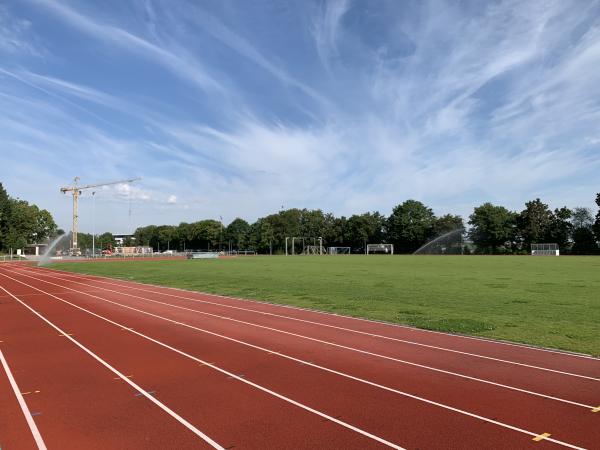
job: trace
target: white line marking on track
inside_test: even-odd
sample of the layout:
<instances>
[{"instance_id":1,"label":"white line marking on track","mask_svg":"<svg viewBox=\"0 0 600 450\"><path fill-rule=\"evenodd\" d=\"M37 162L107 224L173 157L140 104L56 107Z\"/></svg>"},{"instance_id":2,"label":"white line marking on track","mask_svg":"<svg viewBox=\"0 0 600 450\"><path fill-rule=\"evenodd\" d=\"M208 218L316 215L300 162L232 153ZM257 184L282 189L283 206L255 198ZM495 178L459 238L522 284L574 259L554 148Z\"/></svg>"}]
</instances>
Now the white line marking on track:
<instances>
[{"instance_id":1,"label":"white line marking on track","mask_svg":"<svg viewBox=\"0 0 600 450\"><path fill-rule=\"evenodd\" d=\"M277 352L270 352L288 359L328 372L391 392L470 417L531 436L538 436L539 434L492 419L411 394L337 371ZM291 402L296 402L259 385L253 383L225 370L201 360L193 356L134 330L129 331L196 361L204 364L227 375L249 384ZM183 323L109 300L90 294L86 294L102 301L170 322L182 326L217 336L251 347L266 351L266 349L232 338L224 336ZM123 327L123 325L102 316L54 295L48 293L48 295L72 306L119 327ZM584 450L583 448L555 439L548 438L547 440L566 447L580 450ZM44 291L7 275L1 274L6 277L38 291ZM54 283L42 280L37 280L50 284ZM337 421L337 419L327 416L331 420ZM320 416L324 413L317 412ZM71 289L76 292L84 293Z\"/></svg>"},{"instance_id":2,"label":"white line marking on track","mask_svg":"<svg viewBox=\"0 0 600 450\"><path fill-rule=\"evenodd\" d=\"M406 450L395 444L341 420L337 419L294 400L225 370L217 366L188 354L184 352L132 329L128 329L129 332L148 340L217 371L298 407L344 427L387 446L399 450ZM116 374L129 384L133 386L146 397L156 403L164 406L165 410L172 411L152 397L149 393L143 390L125 376L106 363L81 344L70 337L73 342L108 367ZM105 321L119 327L125 326L58 297L50 293L46 293L47 295ZM53 327L59 329L53 324L36 311L14 296L0 286L5 291ZM1 275L27 286L40 292L44 291L21 281L8 276L3 273ZM216 443L212 446L219 449L224 449ZM193 428L184 418L179 418L183 421ZM207 443L214 442L206 436ZM538 435L533 432L532 435Z\"/></svg>"},{"instance_id":3,"label":"white line marking on track","mask_svg":"<svg viewBox=\"0 0 600 450\"><path fill-rule=\"evenodd\" d=\"M98 288L103 290L125 296L131 297L158 304L195 313L217 318L280 333L296 337L355 352L425 369L491 385L498 387L516 391L523 393L588 409L594 408L594 406L581 403L545 394L495 382L463 374L445 370L392 357L331 342L295 333L220 315L206 312L143 297L107 288ZM70 288L66 288L73 291L87 295L91 293L85 291L80 291ZM86 286L90 285L77 281L72 282ZM272 350L263 349L269 353L276 354ZM57 277L48 276L50 278L61 278Z\"/></svg>"},{"instance_id":4,"label":"white line marking on track","mask_svg":"<svg viewBox=\"0 0 600 450\"><path fill-rule=\"evenodd\" d=\"M142 388L97 355L66 333L57 326L3 287L1 285L0 288L8 294L15 300L25 307L53 328L63 334L74 344L123 380L145 397L151 401L160 408L214 448L220 450L225 449L189 422L180 416L161 402L159 401Z\"/></svg>"},{"instance_id":5,"label":"white line marking on track","mask_svg":"<svg viewBox=\"0 0 600 450\"><path fill-rule=\"evenodd\" d=\"M214 302L167 293L148 290L145 290L150 293L160 294L195 302L210 304L223 307L251 312L258 314L271 316L310 324L354 333L408 344L438 350L505 363L553 373L596 381L600 381L600 378L553 369L488 356L427 344L421 343L414 341L386 336L323 323L262 311ZM218 297L236 299L232 297L221 296L213 294L206 294ZM121 285L98 280L101 283L123 286ZM20 273L18 273L24 276L30 276ZM176 288L169 288L172 289L180 290ZM138 289L143 291L144 289ZM64 286L56 285L62 287Z\"/></svg>"},{"instance_id":6,"label":"white line marking on track","mask_svg":"<svg viewBox=\"0 0 600 450\"><path fill-rule=\"evenodd\" d=\"M37 446L41 450L46 450L46 446L43 439L31 414L13 376L1 349L0 351L0 360L6 374L26 420Z\"/></svg>"},{"instance_id":7,"label":"white line marking on track","mask_svg":"<svg viewBox=\"0 0 600 450\"><path fill-rule=\"evenodd\" d=\"M411 331L442 335L448 337L480 341L496 345L512 346L529 350L551 353L563 356L588 359L600 362L600 358L584 354L573 352L549 349L532 345L509 342L498 339L491 339L454 333L444 332L419 328L407 325L387 322L382 320L370 319L345 315L331 312L266 301L267 300L254 300L180 288L159 285L147 283L120 278L95 275L83 274L52 268L27 267L14 269L38 273L43 276L48 272L59 273L65 275L65 279L72 277L85 279L117 285L116 283L109 283L102 280L117 280L127 283L150 287L172 290L192 294L197 294L220 298L229 299L240 302L244 302L302 311L311 313L364 322L396 328L406 329Z\"/></svg>"}]
</instances>

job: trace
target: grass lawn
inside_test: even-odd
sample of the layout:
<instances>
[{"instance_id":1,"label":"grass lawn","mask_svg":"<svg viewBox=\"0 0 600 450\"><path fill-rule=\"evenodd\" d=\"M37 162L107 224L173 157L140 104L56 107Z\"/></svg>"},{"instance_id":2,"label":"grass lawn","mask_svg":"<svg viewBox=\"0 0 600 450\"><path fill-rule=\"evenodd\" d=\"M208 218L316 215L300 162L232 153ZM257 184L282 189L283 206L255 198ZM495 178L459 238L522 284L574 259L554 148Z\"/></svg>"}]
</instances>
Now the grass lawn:
<instances>
[{"instance_id":1,"label":"grass lawn","mask_svg":"<svg viewBox=\"0 0 600 450\"><path fill-rule=\"evenodd\" d=\"M591 354L600 356L600 257L458 256L387 256L339 255L341 256L309 257L261 256L214 260L141 261L78 263L58 263L51 267L75 272L101 275L207 292L262 300L411 325L422 328L496 338Z\"/></svg>"}]
</instances>

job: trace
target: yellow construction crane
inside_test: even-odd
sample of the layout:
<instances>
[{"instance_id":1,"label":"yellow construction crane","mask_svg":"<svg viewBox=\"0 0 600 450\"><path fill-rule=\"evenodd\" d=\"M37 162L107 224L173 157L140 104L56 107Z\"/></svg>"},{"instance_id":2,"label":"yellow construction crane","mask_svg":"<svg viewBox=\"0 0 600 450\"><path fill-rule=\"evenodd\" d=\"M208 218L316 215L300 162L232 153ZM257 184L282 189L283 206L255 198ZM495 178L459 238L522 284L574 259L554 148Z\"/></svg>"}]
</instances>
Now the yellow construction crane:
<instances>
[{"instance_id":1,"label":"yellow construction crane","mask_svg":"<svg viewBox=\"0 0 600 450\"><path fill-rule=\"evenodd\" d=\"M80 177L76 177L75 176L73 186L61 187L60 191L64 194L71 191L73 198L73 207L72 230L72 239L71 254L76 255L80 254L77 237L78 233L78 199L83 190L98 187L117 184L129 183L140 180L140 177L110 182L81 186L79 186Z\"/></svg>"}]
</instances>

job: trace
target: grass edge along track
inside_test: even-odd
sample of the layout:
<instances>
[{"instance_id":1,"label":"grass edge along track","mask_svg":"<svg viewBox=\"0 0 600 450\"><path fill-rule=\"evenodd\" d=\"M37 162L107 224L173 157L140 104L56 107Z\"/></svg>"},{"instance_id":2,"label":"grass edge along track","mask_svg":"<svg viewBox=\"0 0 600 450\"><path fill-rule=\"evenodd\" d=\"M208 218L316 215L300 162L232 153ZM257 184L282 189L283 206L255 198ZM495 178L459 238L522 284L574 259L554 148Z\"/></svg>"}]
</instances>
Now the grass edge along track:
<instances>
[{"instance_id":1,"label":"grass edge along track","mask_svg":"<svg viewBox=\"0 0 600 450\"><path fill-rule=\"evenodd\" d=\"M561 257L557 258L490 256L385 256L341 255L320 257L262 256L212 260L137 261L78 263L57 263L49 267L80 273L92 274L217 294L234 296L413 326L420 328L509 341L600 356L600 338L596 332L600 317L600 257Z\"/></svg>"}]
</instances>

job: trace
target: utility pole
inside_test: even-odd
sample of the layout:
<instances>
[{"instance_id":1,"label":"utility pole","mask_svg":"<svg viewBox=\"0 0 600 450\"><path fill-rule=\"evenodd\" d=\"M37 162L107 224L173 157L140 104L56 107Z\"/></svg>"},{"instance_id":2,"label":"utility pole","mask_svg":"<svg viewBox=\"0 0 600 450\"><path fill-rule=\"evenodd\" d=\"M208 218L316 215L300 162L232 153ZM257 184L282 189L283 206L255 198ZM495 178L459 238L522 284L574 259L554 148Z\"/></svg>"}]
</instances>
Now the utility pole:
<instances>
[{"instance_id":1,"label":"utility pole","mask_svg":"<svg viewBox=\"0 0 600 450\"><path fill-rule=\"evenodd\" d=\"M222 246L223 228L223 221L222 216L219 216L220 220L220 230L219 247L219 251L222 251Z\"/></svg>"},{"instance_id":2,"label":"utility pole","mask_svg":"<svg viewBox=\"0 0 600 450\"><path fill-rule=\"evenodd\" d=\"M95 191L92 192L93 204L93 224L92 243L92 258L95 258L96 254L95 253L95 195Z\"/></svg>"}]
</instances>

